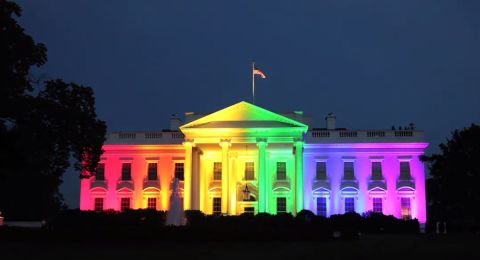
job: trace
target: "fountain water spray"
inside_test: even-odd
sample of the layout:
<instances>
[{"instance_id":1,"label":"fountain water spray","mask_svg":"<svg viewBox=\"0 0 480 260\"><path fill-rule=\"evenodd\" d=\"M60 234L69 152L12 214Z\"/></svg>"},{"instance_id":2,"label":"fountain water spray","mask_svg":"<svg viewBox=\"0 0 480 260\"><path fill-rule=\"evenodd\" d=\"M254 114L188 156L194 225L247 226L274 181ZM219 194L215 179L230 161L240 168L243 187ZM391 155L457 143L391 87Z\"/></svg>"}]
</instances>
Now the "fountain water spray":
<instances>
[{"instance_id":1,"label":"fountain water spray","mask_svg":"<svg viewBox=\"0 0 480 260\"><path fill-rule=\"evenodd\" d=\"M178 178L173 179L172 188L172 193L170 199L170 207L167 213L166 225L169 226L181 226L185 225L185 219L183 205L179 192L179 182Z\"/></svg>"}]
</instances>

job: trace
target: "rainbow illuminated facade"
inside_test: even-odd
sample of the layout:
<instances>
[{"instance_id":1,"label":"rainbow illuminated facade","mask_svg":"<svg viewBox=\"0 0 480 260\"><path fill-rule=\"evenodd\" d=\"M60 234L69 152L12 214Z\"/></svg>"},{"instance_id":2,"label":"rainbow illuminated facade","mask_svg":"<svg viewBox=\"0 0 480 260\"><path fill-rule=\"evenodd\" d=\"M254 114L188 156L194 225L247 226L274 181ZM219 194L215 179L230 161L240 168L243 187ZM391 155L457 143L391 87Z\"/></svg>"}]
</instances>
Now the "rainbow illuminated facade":
<instances>
[{"instance_id":1,"label":"rainbow illuminated facade","mask_svg":"<svg viewBox=\"0 0 480 260\"><path fill-rule=\"evenodd\" d=\"M274 113L246 102L241 102L216 112L200 117L192 113L187 113L187 123L170 131L133 133L113 133L108 136L96 178L82 180L80 206L82 210L121 210L129 208L154 208L158 210L168 210L173 177L181 179L180 189L185 209L197 209L209 214L236 214L267 212L273 214L285 212L294 214L305 208L317 214L327 216L353 211L358 212L375 211L401 218L416 218L423 224L426 220L425 175L423 163L418 159L428 145L423 139L423 132L415 130L390 130L356 131L334 128L334 117L329 116L327 128L309 130L306 118L299 112L288 115Z\"/></svg>"}]
</instances>

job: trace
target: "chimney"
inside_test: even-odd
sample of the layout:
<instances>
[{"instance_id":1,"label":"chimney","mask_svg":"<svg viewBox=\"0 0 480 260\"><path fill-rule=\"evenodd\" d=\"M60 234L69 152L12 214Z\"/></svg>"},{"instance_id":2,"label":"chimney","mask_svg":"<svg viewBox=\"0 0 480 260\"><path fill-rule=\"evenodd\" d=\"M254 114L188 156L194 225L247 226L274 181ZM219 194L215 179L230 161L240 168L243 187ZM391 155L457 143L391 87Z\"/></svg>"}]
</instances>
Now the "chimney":
<instances>
[{"instance_id":1,"label":"chimney","mask_svg":"<svg viewBox=\"0 0 480 260\"><path fill-rule=\"evenodd\" d=\"M336 128L336 117L334 113L332 112L331 112L327 115L326 120L326 125L328 126L326 126L328 130L335 130Z\"/></svg>"},{"instance_id":2,"label":"chimney","mask_svg":"<svg viewBox=\"0 0 480 260\"><path fill-rule=\"evenodd\" d=\"M180 119L176 114L172 114L170 118L170 130L174 131L178 131L181 124L181 120Z\"/></svg>"}]
</instances>

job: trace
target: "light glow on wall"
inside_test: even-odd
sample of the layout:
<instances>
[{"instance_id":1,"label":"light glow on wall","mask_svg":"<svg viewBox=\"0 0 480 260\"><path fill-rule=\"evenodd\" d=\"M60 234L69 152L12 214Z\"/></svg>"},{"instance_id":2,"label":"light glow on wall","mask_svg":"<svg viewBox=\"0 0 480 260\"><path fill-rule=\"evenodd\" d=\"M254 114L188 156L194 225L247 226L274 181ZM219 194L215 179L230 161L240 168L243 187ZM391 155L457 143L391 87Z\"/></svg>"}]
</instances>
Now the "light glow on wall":
<instances>
[{"instance_id":1,"label":"light glow on wall","mask_svg":"<svg viewBox=\"0 0 480 260\"><path fill-rule=\"evenodd\" d=\"M169 210L169 200L176 162L184 162L184 180L180 184L185 209L197 209L209 214L213 213L213 198L222 197L222 214L242 214L246 207L254 207L256 212L277 213L277 198L287 198L287 211L294 214L305 208L317 213L316 197L326 197L327 215L345 213L345 198L354 198L355 211L360 213L373 210L373 198L381 197L383 214L392 215L398 218L402 217L401 197L410 198L412 216L422 223L426 222L425 181L424 165L419 159L428 144L416 142L412 143L340 143L318 144L306 143L304 136L308 129L306 125L245 102L241 102L184 125L180 129L186 135L183 144L105 144L101 163L105 164L105 181L84 178L81 182L81 199L80 206L82 210L94 210L94 198L104 198L104 209L120 210L121 198L131 198L131 207L135 209L147 207L148 198L157 198L157 210ZM409 161L412 181L399 181L400 161ZM372 161L381 162L383 181L371 182ZM345 161L353 161L355 180L347 182L343 180ZM318 161L326 162L327 180L316 180L316 165ZM158 182L147 180L148 163L157 163ZM121 181L122 163L131 163L131 180ZM245 180L245 166L247 162L254 163L255 179ZM222 180L213 180L213 166L215 162L222 162ZM286 166L286 180L277 180L277 162L284 162ZM242 191L247 187L255 201L244 201Z\"/></svg>"}]
</instances>

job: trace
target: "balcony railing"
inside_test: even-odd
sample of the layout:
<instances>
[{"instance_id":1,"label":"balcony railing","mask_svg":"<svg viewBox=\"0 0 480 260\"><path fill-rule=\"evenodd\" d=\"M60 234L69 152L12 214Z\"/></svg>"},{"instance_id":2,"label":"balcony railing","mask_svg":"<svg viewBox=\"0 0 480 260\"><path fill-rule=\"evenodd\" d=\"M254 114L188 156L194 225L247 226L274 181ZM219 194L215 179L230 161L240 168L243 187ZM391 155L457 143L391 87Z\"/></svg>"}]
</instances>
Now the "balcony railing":
<instances>
[{"instance_id":1,"label":"balcony railing","mask_svg":"<svg viewBox=\"0 0 480 260\"><path fill-rule=\"evenodd\" d=\"M315 129L308 132L306 136L306 141L310 143L323 142L330 143L361 142L406 142L410 141L415 142L424 141L424 136L423 131L415 130L326 130L328 129L315 130Z\"/></svg>"},{"instance_id":2,"label":"balcony railing","mask_svg":"<svg viewBox=\"0 0 480 260\"><path fill-rule=\"evenodd\" d=\"M107 135L107 139L105 144L181 144L184 139L183 133L176 131L159 131L157 132L114 132Z\"/></svg>"}]
</instances>

